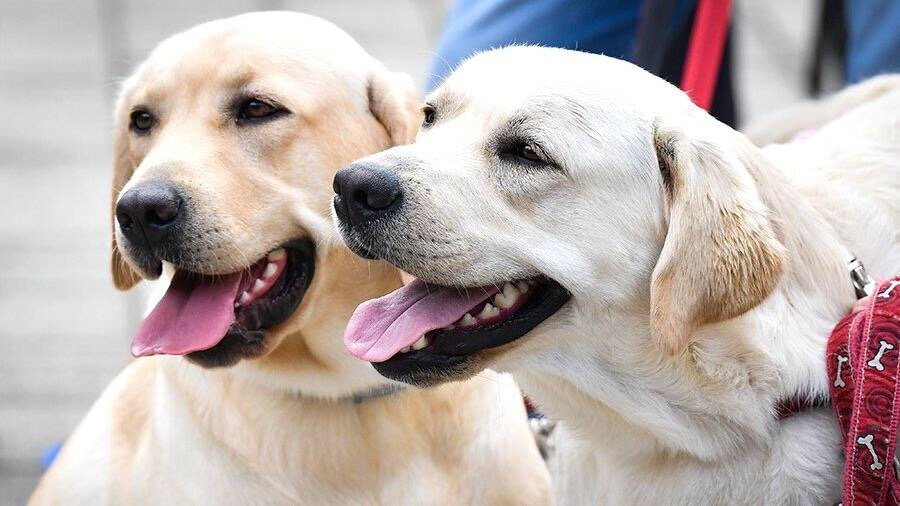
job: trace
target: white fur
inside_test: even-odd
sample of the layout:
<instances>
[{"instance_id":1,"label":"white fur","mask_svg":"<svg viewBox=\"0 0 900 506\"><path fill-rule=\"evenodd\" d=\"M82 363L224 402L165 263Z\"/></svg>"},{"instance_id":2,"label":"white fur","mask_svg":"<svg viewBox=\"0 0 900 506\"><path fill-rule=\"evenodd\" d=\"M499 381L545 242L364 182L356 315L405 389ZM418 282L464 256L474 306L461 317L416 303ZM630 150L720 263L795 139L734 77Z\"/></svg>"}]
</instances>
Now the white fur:
<instances>
[{"instance_id":1,"label":"white fur","mask_svg":"<svg viewBox=\"0 0 900 506\"><path fill-rule=\"evenodd\" d=\"M779 422L774 414L779 401L799 396L813 398L827 393L823 351L830 330L855 302L846 265L852 250L876 278L900 272L900 149L898 121L900 90L837 98L828 119L839 116L808 139L760 150L692 105L681 91L630 64L605 57L538 47L514 47L479 54L462 65L428 100L437 109L435 124L421 131L415 145L396 147L369 160L398 173L405 182L404 206L395 220L414 234L395 239L388 227L369 238L397 266L432 283L465 287L544 273L570 290L573 300L528 335L503 348L481 352L479 365L510 372L548 416L562 421L557 437L555 485L561 504L824 504L840 500L841 442L830 408L811 409ZM718 236L709 237L703 209L713 195L736 200L765 230L773 230L785 263L767 296L743 314L690 329L684 351L671 357L662 348L658 329L651 329L651 286L660 263L672 262L696 276L685 281L690 291L711 275L703 257L717 248ZM652 141L660 126L681 136L680 146L698 159L696 200L687 204L702 220L692 223L698 256L668 258L659 256L675 231ZM524 129L563 170L531 169L504 161L489 142L513 120L524 116ZM436 234L445 239L440 251L409 236ZM403 243L404 253L390 247Z\"/></svg>"}]
</instances>

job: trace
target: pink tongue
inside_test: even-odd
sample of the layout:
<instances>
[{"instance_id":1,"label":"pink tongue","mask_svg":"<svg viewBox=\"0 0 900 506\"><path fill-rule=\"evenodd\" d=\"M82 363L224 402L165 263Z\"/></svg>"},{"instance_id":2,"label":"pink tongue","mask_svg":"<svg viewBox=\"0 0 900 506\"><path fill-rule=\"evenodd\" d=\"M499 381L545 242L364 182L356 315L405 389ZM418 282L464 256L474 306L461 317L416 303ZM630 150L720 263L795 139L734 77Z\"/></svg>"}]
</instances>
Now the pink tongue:
<instances>
[{"instance_id":1,"label":"pink tongue","mask_svg":"<svg viewBox=\"0 0 900 506\"><path fill-rule=\"evenodd\" d=\"M344 339L345 346L355 357L371 362L385 361L429 331L448 326L462 317L468 311L498 291L495 287L478 288L465 290L428 285L416 279L408 285L380 298L367 301L357 307L348 324Z\"/></svg>"},{"instance_id":2,"label":"pink tongue","mask_svg":"<svg viewBox=\"0 0 900 506\"><path fill-rule=\"evenodd\" d=\"M241 273L203 278L181 272L177 272L164 296L139 327L132 341L132 354L137 357L158 354L183 355L192 352L211 348L222 340L234 319L234 304L241 281Z\"/></svg>"}]
</instances>

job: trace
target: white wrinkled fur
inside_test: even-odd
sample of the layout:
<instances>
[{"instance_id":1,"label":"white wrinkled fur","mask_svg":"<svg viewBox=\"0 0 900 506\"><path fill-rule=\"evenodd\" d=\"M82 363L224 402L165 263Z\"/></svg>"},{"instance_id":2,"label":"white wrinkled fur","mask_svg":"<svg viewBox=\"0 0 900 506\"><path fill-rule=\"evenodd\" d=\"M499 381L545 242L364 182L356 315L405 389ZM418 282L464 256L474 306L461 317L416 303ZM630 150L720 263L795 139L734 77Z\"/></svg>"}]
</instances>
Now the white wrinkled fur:
<instances>
[{"instance_id":1,"label":"white wrinkled fur","mask_svg":"<svg viewBox=\"0 0 900 506\"><path fill-rule=\"evenodd\" d=\"M840 499L841 465L839 435L830 408L811 410L778 422L773 415L778 400L798 395L813 397L827 393L824 352L827 335L855 301L845 266L851 249L880 279L900 272L900 143L898 137L900 90L849 101L829 119L851 111L804 140L753 152L751 156L770 160L756 184L743 171L731 174L747 182L745 197L758 203L762 194L779 222L778 235L788 252L786 268L772 295L744 315L696 330L689 352L674 359L663 355L649 330L650 277L666 237L667 209L651 138L654 123L675 124L689 140L704 135L700 148L731 155L740 135L696 109L680 91L630 64L605 57L538 47L514 47L479 54L463 64L429 100L458 96L457 106L438 110L435 126L420 133L416 144L396 148L370 158L418 184L405 186L407 200L419 204L401 218L413 233L438 230L447 240L443 256L416 259L402 268L428 281L475 286L478 280L544 273L572 291L572 302L530 334L502 350L487 352L485 366L513 373L528 395L551 417L562 421L555 438L555 485L560 504L832 504ZM485 138L520 110L539 120L537 137L569 173L561 176L507 167L485 156ZM579 119L568 111L572 103L583 109Z\"/></svg>"}]
</instances>

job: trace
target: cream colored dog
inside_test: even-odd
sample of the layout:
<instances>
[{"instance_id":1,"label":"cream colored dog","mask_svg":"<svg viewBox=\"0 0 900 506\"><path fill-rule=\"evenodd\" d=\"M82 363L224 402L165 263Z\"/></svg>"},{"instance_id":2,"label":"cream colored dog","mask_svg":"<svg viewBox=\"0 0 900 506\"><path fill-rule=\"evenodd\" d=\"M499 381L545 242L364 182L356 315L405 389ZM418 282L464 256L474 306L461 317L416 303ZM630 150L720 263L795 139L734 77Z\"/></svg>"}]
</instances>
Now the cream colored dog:
<instances>
[{"instance_id":1,"label":"cream colored dog","mask_svg":"<svg viewBox=\"0 0 900 506\"><path fill-rule=\"evenodd\" d=\"M424 386L470 376L487 367L511 372L547 415L562 421L557 436L555 485L561 504L832 504L840 500L842 458L839 432L829 406L824 350L829 332L856 301L847 262L856 254L876 278L900 273L900 78L888 78L870 100L803 140L763 151L692 104L683 92L629 63L601 56L539 47L514 47L483 53L468 60L426 99L424 124L415 144L394 148L352 164L338 172L333 206L345 240L360 255L385 259L422 280L359 307L350 322L344 344L389 377ZM808 408L779 420L779 406L809 399ZM857 102L843 99L844 111Z\"/></svg>"},{"instance_id":2,"label":"cream colored dog","mask_svg":"<svg viewBox=\"0 0 900 506\"><path fill-rule=\"evenodd\" d=\"M166 293L138 330L131 350L137 355L158 355L136 360L113 382L70 438L32 497L32 504L538 504L549 502L549 477L533 443L518 390L509 378L486 373L473 381L422 391L400 388L345 352L340 340L347 320L358 303L401 286L398 271L384 263L360 261L342 246L328 214L332 179L337 168L353 159L410 140L421 119L409 78L388 72L336 26L313 17L291 13L257 13L204 24L164 41L125 84L116 112L113 267L117 287L127 289L143 278L157 278L165 265L174 275Z\"/></svg>"}]
</instances>

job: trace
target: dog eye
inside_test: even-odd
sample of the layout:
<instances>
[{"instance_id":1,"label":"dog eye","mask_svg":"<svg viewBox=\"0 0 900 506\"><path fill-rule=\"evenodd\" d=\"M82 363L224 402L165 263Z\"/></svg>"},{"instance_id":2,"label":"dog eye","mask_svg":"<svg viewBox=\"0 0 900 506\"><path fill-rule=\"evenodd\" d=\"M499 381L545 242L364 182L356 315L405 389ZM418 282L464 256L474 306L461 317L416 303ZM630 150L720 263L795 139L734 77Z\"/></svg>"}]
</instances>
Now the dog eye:
<instances>
[{"instance_id":1,"label":"dog eye","mask_svg":"<svg viewBox=\"0 0 900 506\"><path fill-rule=\"evenodd\" d=\"M530 164L543 164L547 163L546 157L540 147L533 143L529 142L519 142L510 147L507 154L512 155L517 159L522 162Z\"/></svg>"},{"instance_id":2,"label":"dog eye","mask_svg":"<svg viewBox=\"0 0 900 506\"><path fill-rule=\"evenodd\" d=\"M286 111L259 99L251 98L242 102L239 107L237 117L238 121L248 121L259 120L272 117Z\"/></svg>"},{"instance_id":3,"label":"dog eye","mask_svg":"<svg viewBox=\"0 0 900 506\"><path fill-rule=\"evenodd\" d=\"M423 114L424 116L422 126L426 127L430 126L434 123L436 114L435 110L432 105L426 104L423 108Z\"/></svg>"},{"instance_id":4,"label":"dog eye","mask_svg":"<svg viewBox=\"0 0 900 506\"><path fill-rule=\"evenodd\" d=\"M150 113L144 110L134 110L130 116L130 128L134 131L140 133L147 133L153 125L154 119Z\"/></svg>"}]
</instances>

